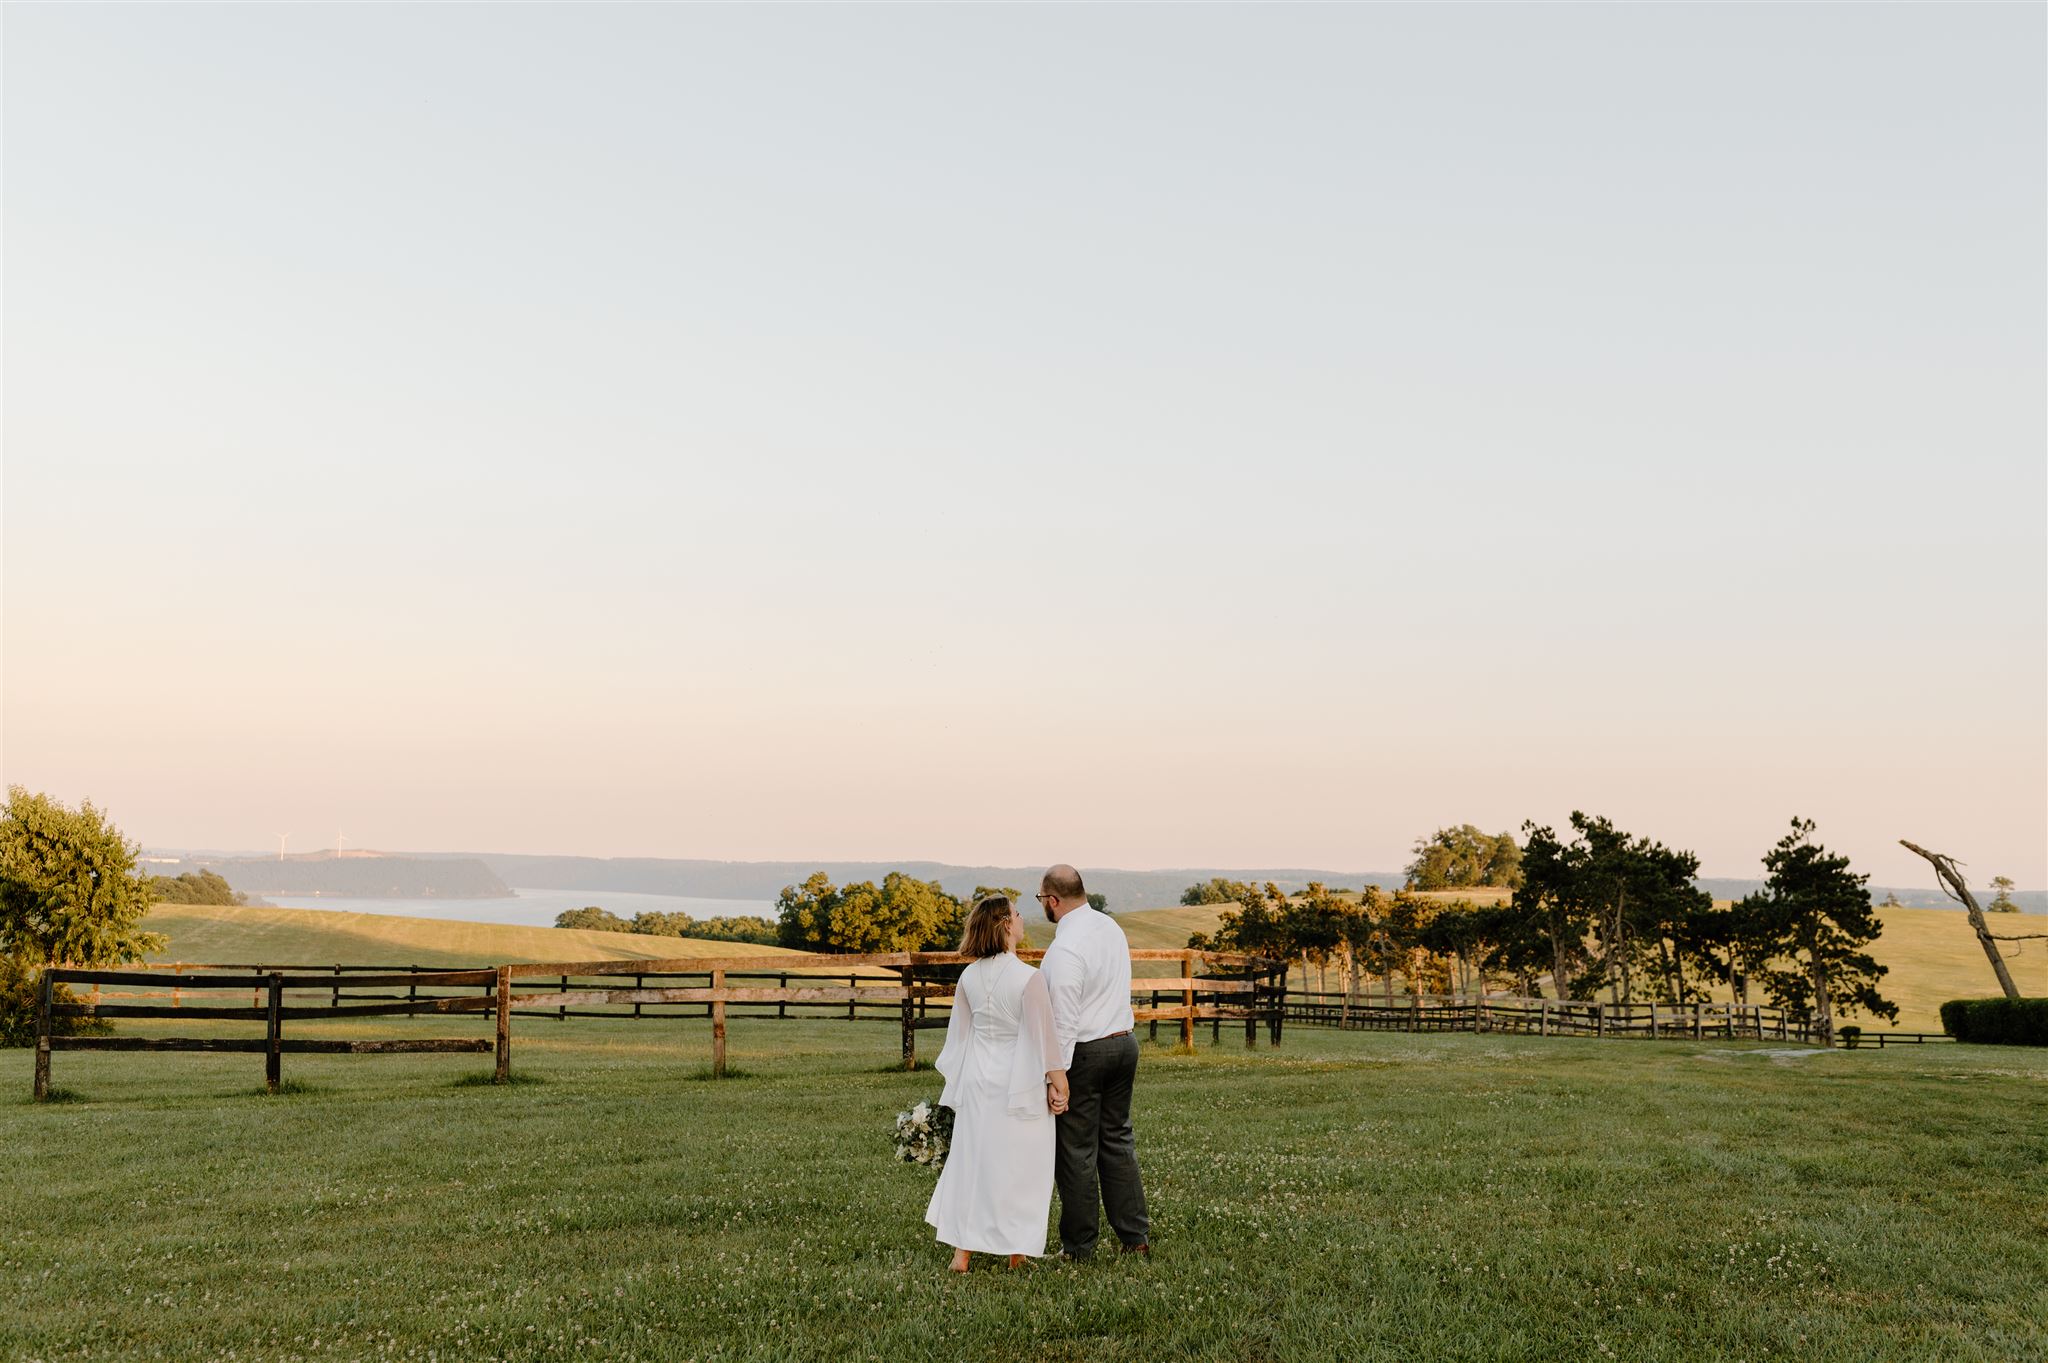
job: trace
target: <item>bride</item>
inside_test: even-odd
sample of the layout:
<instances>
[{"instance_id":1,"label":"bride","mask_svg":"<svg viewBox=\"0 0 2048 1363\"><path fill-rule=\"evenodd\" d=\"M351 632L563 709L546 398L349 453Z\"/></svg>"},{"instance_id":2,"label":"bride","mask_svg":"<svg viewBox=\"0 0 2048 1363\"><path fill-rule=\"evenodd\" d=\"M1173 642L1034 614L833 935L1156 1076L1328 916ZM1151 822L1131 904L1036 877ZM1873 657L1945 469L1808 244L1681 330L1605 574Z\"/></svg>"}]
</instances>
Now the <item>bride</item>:
<instances>
[{"instance_id":1,"label":"bride","mask_svg":"<svg viewBox=\"0 0 2048 1363\"><path fill-rule=\"evenodd\" d=\"M1041 974L1014 955L1023 934L1023 922L1006 896L989 896L974 904L960 950L971 958L956 987L946 1041L935 1065L947 1081L939 1101L956 1112L950 1147L926 1215L941 1242L956 1248L951 1270L966 1273L972 1252L1008 1255L1012 1268L1044 1252L1054 1171L1055 1125L1051 1115L1065 1111L1069 1099L1066 1071L1054 1068L1061 1060L1048 989Z\"/></svg>"}]
</instances>

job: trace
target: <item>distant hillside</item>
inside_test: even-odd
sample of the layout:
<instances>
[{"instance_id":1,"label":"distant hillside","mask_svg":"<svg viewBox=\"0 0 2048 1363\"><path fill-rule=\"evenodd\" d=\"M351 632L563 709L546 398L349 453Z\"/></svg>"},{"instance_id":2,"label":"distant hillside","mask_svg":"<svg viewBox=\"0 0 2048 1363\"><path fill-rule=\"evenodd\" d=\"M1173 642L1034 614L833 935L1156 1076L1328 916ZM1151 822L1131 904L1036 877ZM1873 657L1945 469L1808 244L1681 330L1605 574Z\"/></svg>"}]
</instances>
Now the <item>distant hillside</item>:
<instances>
[{"instance_id":1,"label":"distant hillside","mask_svg":"<svg viewBox=\"0 0 2048 1363\"><path fill-rule=\"evenodd\" d=\"M886 862L742 862L648 858L593 858L477 853L456 855L475 858L509 884L522 887L599 890L729 899L773 900L784 886L796 884L821 870L837 883L880 879L893 870L940 883L950 893L965 896L978 885L1011 886L1030 893L1045 867L969 867L924 861ZM1106 895L1113 911L1176 905L1184 888L1218 875L1240 880L1275 881L1284 889L1298 890L1312 880L1352 888L1371 883L1391 888L1403 882L1401 873L1301 869L1231 870L1195 868L1143 871L1082 867L1089 890Z\"/></svg>"},{"instance_id":2,"label":"distant hillside","mask_svg":"<svg viewBox=\"0 0 2048 1363\"><path fill-rule=\"evenodd\" d=\"M339 857L327 853L316 857L226 859L150 866L153 873L170 874L209 870L225 878L236 891L254 895L334 896L352 898L508 898L513 890L481 861L473 858L422 858L353 853Z\"/></svg>"}]
</instances>

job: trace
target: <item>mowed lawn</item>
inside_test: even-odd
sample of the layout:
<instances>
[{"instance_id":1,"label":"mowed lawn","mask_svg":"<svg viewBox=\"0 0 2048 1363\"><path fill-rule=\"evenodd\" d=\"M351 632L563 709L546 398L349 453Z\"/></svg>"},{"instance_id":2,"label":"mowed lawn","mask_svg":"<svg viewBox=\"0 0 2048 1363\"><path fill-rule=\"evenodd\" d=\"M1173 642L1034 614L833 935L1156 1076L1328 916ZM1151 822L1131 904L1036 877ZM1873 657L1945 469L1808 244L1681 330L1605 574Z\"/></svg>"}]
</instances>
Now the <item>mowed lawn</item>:
<instances>
[{"instance_id":1,"label":"mowed lawn","mask_svg":"<svg viewBox=\"0 0 2048 1363\"><path fill-rule=\"evenodd\" d=\"M1240 1032L1189 1057L1146 1047L1136 1112L1158 1254L951 1277L921 1218L934 1176L889 1158L893 1114L937 1089L935 1075L884 1072L897 1044L889 1024L735 1020L731 1056L749 1077L709 1083L704 1022L518 1020L514 1087L475 1086L486 1057L285 1057L289 1094L260 1095L261 1057L60 1053L54 1059L63 1103L29 1104L30 1054L0 1051L1 1358L9 1360L639 1359L1290 1360L2030 1360L2048 1356L2048 1053L1958 1045L1820 1054L1746 1045L1289 1031L1282 1049L1244 1052ZM296 1034L478 1035L480 1021L294 1025Z\"/></svg>"}]
</instances>

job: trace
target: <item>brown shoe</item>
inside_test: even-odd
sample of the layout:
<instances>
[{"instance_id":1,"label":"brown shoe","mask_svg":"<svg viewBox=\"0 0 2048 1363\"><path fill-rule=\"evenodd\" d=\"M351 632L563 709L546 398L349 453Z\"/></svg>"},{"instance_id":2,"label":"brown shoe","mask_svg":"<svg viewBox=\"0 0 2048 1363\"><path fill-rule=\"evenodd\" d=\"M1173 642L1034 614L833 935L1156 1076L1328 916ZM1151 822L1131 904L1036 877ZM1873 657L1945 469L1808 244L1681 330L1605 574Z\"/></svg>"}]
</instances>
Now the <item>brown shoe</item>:
<instances>
[{"instance_id":1,"label":"brown shoe","mask_svg":"<svg viewBox=\"0 0 2048 1363\"><path fill-rule=\"evenodd\" d=\"M1120 1250L1124 1254L1137 1254L1149 1260L1151 1250L1149 1242L1132 1245L1123 1245Z\"/></svg>"}]
</instances>

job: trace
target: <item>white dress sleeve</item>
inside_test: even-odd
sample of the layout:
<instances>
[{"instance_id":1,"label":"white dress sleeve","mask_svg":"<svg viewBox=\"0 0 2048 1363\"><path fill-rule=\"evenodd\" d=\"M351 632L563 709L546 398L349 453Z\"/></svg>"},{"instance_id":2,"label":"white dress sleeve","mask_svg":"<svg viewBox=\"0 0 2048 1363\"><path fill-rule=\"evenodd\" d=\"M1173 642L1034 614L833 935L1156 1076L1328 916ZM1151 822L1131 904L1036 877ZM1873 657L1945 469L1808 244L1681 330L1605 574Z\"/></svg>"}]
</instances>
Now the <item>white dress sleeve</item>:
<instances>
[{"instance_id":1,"label":"white dress sleeve","mask_svg":"<svg viewBox=\"0 0 2048 1363\"><path fill-rule=\"evenodd\" d=\"M1015 1117L1041 1117L1048 1112L1045 1088L1047 1072L1066 1068L1055 1026L1049 987L1042 972L1033 970L1025 985L1020 1001L1018 1030L1007 1087L1007 1109Z\"/></svg>"},{"instance_id":2,"label":"white dress sleeve","mask_svg":"<svg viewBox=\"0 0 2048 1363\"><path fill-rule=\"evenodd\" d=\"M934 1064L946 1081L938 1102L942 1106L959 1109L958 1085L967 1070L974 1032L972 1012L964 971L954 990L945 1042Z\"/></svg>"}]
</instances>

